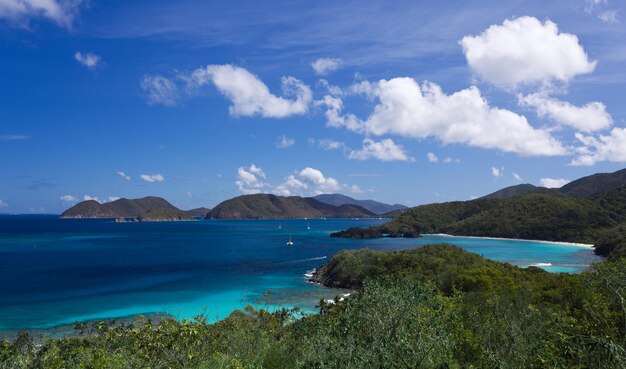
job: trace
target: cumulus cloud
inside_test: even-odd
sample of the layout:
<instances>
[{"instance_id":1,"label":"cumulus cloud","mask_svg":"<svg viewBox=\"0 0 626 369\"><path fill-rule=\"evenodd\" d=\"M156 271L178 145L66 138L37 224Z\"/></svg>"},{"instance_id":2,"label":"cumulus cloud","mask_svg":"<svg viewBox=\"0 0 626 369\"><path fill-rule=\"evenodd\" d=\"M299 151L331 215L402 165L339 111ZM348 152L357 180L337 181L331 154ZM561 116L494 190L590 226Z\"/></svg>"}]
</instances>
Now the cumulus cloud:
<instances>
[{"instance_id":1,"label":"cumulus cloud","mask_svg":"<svg viewBox=\"0 0 626 369\"><path fill-rule=\"evenodd\" d=\"M312 138L308 140L311 146L316 146L324 150L329 151L341 149L345 147L345 143L340 141L336 141L331 139L321 139L317 140Z\"/></svg>"},{"instance_id":2,"label":"cumulus cloud","mask_svg":"<svg viewBox=\"0 0 626 369\"><path fill-rule=\"evenodd\" d=\"M408 155L402 146L397 144L392 139L384 139L378 142L371 139L365 139L363 142L363 147L359 150L351 151L348 156L349 159L365 160L372 158L384 161L414 161L414 159Z\"/></svg>"},{"instance_id":3,"label":"cumulus cloud","mask_svg":"<svg viewBox=\"0 0 626 369\"><path fill-rule=\"evenodd\" d=\"M608 135L600 135L596 137L592 136L586 136L580 133L576 133L576 138L583 146L578 147L576 150L577 155L570 164L576 166L588 166L593 165L598 162L606 161L615 162L626 162L626 128L613 128Z\"/></svg>"},{"instance_id":4,"label":"cumulus cloud","mask_svg":"<svg viewBox=\"0 0 626 369\"><path fill-rule=\"evenodd\" d=\"M109 196L106 202L110 202L115 201L120 199L120 197L114 196Z\"/></svg>"},{"instance_id":5,"label":"cumulus cloud","mask_svg":"<svg viewBox=\"0 0 626 369\"><path fill-rule=\"evenodd\" d=\"M174 82L167 78L160 75L145 75L140 82L140 86L146 95L147 101L149 105L159 104L167 106L174 106L178 104L180 97L180 92L178 86Z\"/></svg>"},{"instance_id":6,"label":"cumulus cloud","mask_svg":"<svg viewBox=\"0 0 626 369\"><path fill-rule=\"evenodd\" d=\"M320 58L311 63L311 66L316 74L322 76L339 69L342 63L341 59L331 58Z\"/></svg>"},{"instance_id":7,"label":"cumulus cloud","mask_svg":"<svg viewBox=\"0 0 626 369\"><path fill-rule=\"evenodd\" d=\"M378 100L373 112L366 120L362 121L353 116L341 116L342 103L339 99L328 96L327 115L329 126L342 127L358 132L377 135L392 134L420 139L435 137L445 144L460 144L515 153L524 156L548 156L565 155L568 151L546 130L536 129L529 124L525 117L508 110L491 107L477 87L471 87L449 95L445 94L437 84L426 82L421 85L411 78L406 77L380 81L375 83L363 82L353 86L353 91L361 93Z\"/></svg>"},{"instance_id":8,"label":"cumulus cloud","mask_svg":"<svg viewBox=\"0 0 626 369\"><path fill-rule=\"evenodd\" d=\"M325 95L322 99L315 102L316 107L317 106L326 108L325 114L327 121L327 126L336 128L343 127L350 130L359 131L362 129L362 123L354 114L343 114L344 105L341 98L329 95Z\"/></svg>"},{"instance_id":9,"label":"cumulus cloud","mask_svg":"<svg viewBox=\"0 0 626 369\"><path fill-rule=\"evenodd\" d=\"M435 163L439 161L439 159L434 153L430 152L428 154L427 152L427 157L430 163Z\"/></svg>"},{"instance_id":10,"label":"cumulus cloud","mask_svg":"<svg viewBox=\"0 0 626 369\"><path fill-rule=\"evenodd\" d=\"M260 193L269 188L269 184L261 180L266 178L266 176L262 169L254 164L252 164L248 167L238 167L238 173L236 182L235 182L241 192L245 194L253 194Z\"/></svg>"},{"instance_id":11,"label":"cumulus cloud","mask_svg":"<svg viewBox=\"0 0 626 369\"><path fill-rule=\"evenodd\" d=\"M159 174L141 174L140 177L143 180L147 182L153 183L158 182L163 182L165 179L163 175Z\"/></svg>"},{"instance_id":12,"label":"cumulus cloud","mask_svg":"<svg viewBox=\"0 0 626 369\"><path fill-rule=\"evenodd\" d=\"M552 98L540 93L536 93L525 96L519 95L518 98L519 105L535 108L539 117L548 117L559 124L569 126L583 132L591 132L605 129L611 126L613 122L611 115L606 110L606 106L600 102L591 102L579 107L571 104L567 102Z\"/></svg>"},{"instance_id":13,"label":"cumulus cloud","mask_svg":"<svg viewBox=\"0 0 626 369\"><path fill-rule=\"evenodd\" d=\"M542 187L551 188L559 188L565 185L570 182L570 180L559 178L541 178L539 182Z\"/></svg>"},{"instance_id":14,"label":"cumulus cloud","mask_svg":"<svg viewBox=\"0 0 626 369\"><path fill-rule=\"evenodd\" d=\"M8 207L8 204L4 201L1 199L0 200L0 208L4 207Z\"/></svg>"},{"instance_id":15,"label":"cumulus cloud","mask_svg":"<svg viewBox=\"0 0 626 369\"><path fill-rule=\"evenodd\" d=\"M187 88L191 90L198 88L210 82L214 84L220 92L232 102L229 111L232 116L253 116L258 115L271 118L282 118L294 115L300 115L307 112L312 101L313 95L311 89L299 80L293 77L283 77L281 81L283 94L288 98L277 96L271 93L266 85L256 76L245 69L231 65L210 65L206 67L195 70L191 75L183 77L188 83Z\"/></svg>"},{"instance_id":16,"label":"cumulus cloud","mask_svg":"<svg viewBox=\"0 0 626 369\"><path fill-rule=\"evenodd\" d=\"M492 175L493 176L497 178L501 177L503 174L503 168L501 168L491 167L491 171Z\"/></svg>"},{"instance_id":17,"label":"cumulus cloud","mask_svg":"<svg viewBox=\"0 0 626 369\"><path fill-rule=\"evenodd\" d=\"M130 181L132 179L131 176L127 175L125 172L121 171L117 171L116 174L122 178L128 181Z\"/></svg>"},{"instance_id":18,"label":"cumulus cloud","mask_svg":"<svg viewBox=\"0 0 626 369\"><path fill-rule=\"evenodd\" d=\"M60 197L60 200L64 203L74 203L78 201L78 198L72 195L64 195Z\"/></svg>"},{"instance_id":19,"label":"cumulus cloud","mask_svg":"<svg viewBox=\"0 0 626 369\"><path fill-rule=\"evenodd\" d=\"M78 51L74 54L74 58L82 65L89 69L94 69L101 65L101 57L98 55L91 53L86 53L84 54Z\"/></svg>"},{"instance_id":20,"label":"cumulus cloud","mask_svg":"<svg viewBox=\"0 0 626 369\"><path fill-rule=\"evenodd\" d=\"M85 201L93 200L99 203L103 203L102 202L98 197L93 197L89 195L84 195L83 198L84 202Z\"/></svg>"},{"instance_id":21,"label":"cumulus cloud","mask_svg":"<svg viewBox=\"0 0 626 369\"><path fill-rule=\"evenodd\" d=\"M84 1L80 0L0 0L0 19L4 19L21 26L27 27L30 20L34 18L46 18L64 27L70 27L80 7Z\"/></svg>"},{"instance_id":22,"label":"cumulus cloud","mask_svg":"<svg viewBox=\"0 0 626 369\"><path fill-rule=\"evenodd\" d=\"M512 86L531 83L557 81L566 82L578 75L592 72L595 68L597 62L589 60L577 37L572 34L559 32L557 25L549 20L543 22L533 17L525 16L519 18L506 20L500 25L492 25L480 35L463 37L460 43L468 63L474 72L484 80L495 84Z\"/></svg>"},{"instance_id":23,"label":"cumulus cloud","mask_svg":"<svg viewBox=\"0 0 626 369\"><path fill-rule=\"evenodd\" d=\"M521 182L519 181L523 181L523 178L518 174L514 172L512 172L512 175L516 181Z\"/></svg>"},{"instance_id":24,"label":"cumulus cloud","mask_svg":"<svg viewBox=\"0 0 626 369\"><path fill-rule=\"evenodd\" d=\"M277 148L281 148L282 149L287 148L294 145L295 144L295 140L286 136L287 135L282 135L282 136L278 138L276 145Z\"/></svg>"},{"instance_id":25,"label":"cumulus cloud","mask_svg":"<svg viewBox=\"0 0 626 369\"><path fill-rule=\"evenodd\" d=\"M304 191L308 189L308 185L294 176L295 175L290 175L285 178L284 182L277 186L272 192L277 195L283 196L287 196L302 195Z\"/></svg>"},{"instance_id":26,"label":"cumulus cloud","mask_svg":"<svg viewBox=\"0 0 626 369\"><path fill-rule=\"evenodd\" d=\"M299 174L303 181L308 182L313 185L313 190L315 194L332 193L336 192L341 190L341 186L337 180L331 177L327 177L319 170L309 167L305 167Z\"/></svg>"}]
</instances>

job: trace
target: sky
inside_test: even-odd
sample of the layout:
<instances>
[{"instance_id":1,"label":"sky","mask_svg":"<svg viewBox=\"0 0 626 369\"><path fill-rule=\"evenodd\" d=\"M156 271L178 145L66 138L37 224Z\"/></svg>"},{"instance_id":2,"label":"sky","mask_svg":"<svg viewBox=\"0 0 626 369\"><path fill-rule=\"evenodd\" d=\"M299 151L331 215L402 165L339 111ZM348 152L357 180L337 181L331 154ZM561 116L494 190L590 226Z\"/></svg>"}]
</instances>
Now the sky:
<instances>
[{"instance_id":1,"label":"sky","mask_svg":"<svg viewBox=\"0 0 626 369\"><path fill-rule=\"evenodd\" d=\"M413 206L426 203L472 199L511 185L526 183L554 188L592 173L615 171L626 167L626 2L614 0L523 1L286 1L226 1L0 0L0 213L58 213L86 198L106 202L122 197L162 196L180 208L212 207L229 198L250 193L309 196L321 193L342 193L352 197Z\"/></svg>"}]
</instances>

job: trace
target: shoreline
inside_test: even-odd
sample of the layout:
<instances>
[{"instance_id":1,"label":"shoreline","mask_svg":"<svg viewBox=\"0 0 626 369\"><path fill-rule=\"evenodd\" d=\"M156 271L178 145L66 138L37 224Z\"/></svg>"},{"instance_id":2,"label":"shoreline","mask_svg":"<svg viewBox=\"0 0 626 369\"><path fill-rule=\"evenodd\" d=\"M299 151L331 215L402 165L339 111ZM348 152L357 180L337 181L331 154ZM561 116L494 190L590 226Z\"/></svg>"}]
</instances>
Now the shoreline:
<instances>
[{"instance_id":1,"label":"shoreline","mask_svg":"<svg viewBox=\"0 0 626 369\"><path fill-rule=\"evenodd\" d=\"M571 246L590 249L594 249L595 244L589 244L568 242L550 241L543 240L521 239L512 238L492 237L470 236L460 236L440 233L438 234L424 234L421 236L437 236L455 238L466 238L479 239L502 240L511 241L534 242L539 243L556 245Z\"/></svg>"}]
</instances>

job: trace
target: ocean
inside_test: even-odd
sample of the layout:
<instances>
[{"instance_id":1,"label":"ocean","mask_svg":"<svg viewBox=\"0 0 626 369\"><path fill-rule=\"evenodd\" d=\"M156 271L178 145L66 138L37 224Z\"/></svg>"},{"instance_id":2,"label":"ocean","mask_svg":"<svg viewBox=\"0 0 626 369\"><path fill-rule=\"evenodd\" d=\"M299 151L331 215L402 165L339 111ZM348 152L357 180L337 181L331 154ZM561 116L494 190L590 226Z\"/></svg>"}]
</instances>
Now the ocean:
<instances>
[{"instance_id":1,"label":"ocean","mask_svg":"<svg viewBox=\"0 0 626 369\"><path fill-rule=\"evenodd\" d=\"M305 275L326 262L336 252L343 249L371 248L381 250L401 250L438 242L452 243L488 258L521 266L537 265L551 272L580 272L592 261L599 260L590 248L534 242L428 235L419 239L391 239L359 240L330 238L329 233L351 227L377 225L386 221L378 219L333 219L238 221L207 220L187 222L121 223L101 219L61 220L52 215L2 215L0 219L0 331L56 327L88 320L131 317L138 314L166 313L180 319L203 314L211 321L222 319L234 310L250 304L258 308L299 307L306 312L314 312L320 299L333 297L341 292L308 283ZM291 235L293 246L285 245Z\"/></svg>"}]
</instances>

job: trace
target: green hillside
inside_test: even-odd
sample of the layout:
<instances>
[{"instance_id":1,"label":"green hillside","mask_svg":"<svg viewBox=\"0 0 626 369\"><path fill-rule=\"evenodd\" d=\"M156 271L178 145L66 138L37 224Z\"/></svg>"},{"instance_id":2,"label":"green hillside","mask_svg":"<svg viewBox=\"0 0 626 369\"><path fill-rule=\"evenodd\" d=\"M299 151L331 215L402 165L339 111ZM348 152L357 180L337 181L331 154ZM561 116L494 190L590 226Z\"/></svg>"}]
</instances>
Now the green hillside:
<instances>
[{"instance_id":1,"label":"green hillside","mask_svg":"<svg viewBox=\"0 0 626 369\"><path fill-rule=\"evenodd\" d=\"M353 229L335 234L333 236L351 238L376 238L378 229L380 236L391 233L396 236L402 236L405 229L412 233L445 233L455 235L499 237L587 243L596 244L596 252L601 255L626 255L626 242L623 236L626 223L626 184L616 187L626 180L626 171L622 170L616 173L595 175L572 182L572 186L556 191L541 190L514 196L488 196L477 200L441 203L418 206L403 212L387 223L377 229Z\"/></svg>"},{"instance_id":2,"label":"green hillside","mask_svg":"<svg viewBox=\"0 0 626 369\"><path fill-rule=\"evenodd\" d=\"M64 219L81 218L135 218L141 221L187 220L192 219L192 216L182 211L174 206L164 199L159 197L150 196L138 199L129 199L123 198L107 203L101 204L93 200L84 201L79 203L62 213L60 218Z\"/></svg>"},{"instance_id":3,"label":"green hillside","mask_svg":"<svg viewBox=\"0 0 626 369\"><path fill-rule=\"evenodd\" d=\"M289 197L285 197L268 194L253 194L240 196L223 202L212 209L207 215L206 219L268 219L291 218L309 218L332 217L336 218L369 217L375 216L375 214L357 205L347 205L335 206L327 204L311 198L304 198L296 196Z\"/></svg>"}]
</instances>

